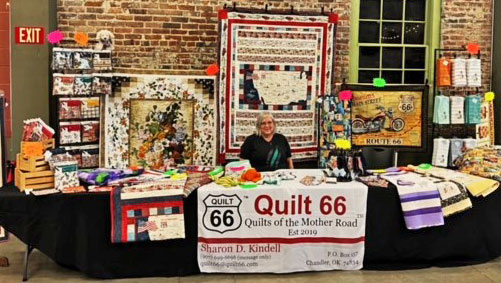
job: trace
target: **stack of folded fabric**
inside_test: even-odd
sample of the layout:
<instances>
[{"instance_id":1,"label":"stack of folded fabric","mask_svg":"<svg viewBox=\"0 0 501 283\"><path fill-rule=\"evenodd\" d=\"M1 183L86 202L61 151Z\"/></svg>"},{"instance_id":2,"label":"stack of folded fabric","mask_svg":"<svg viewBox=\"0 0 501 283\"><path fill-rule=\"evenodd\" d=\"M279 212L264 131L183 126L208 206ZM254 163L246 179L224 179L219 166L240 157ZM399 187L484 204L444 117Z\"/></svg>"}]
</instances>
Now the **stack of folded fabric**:
<instances>
[{"instance_id":1,"label":"stack of folded fabric","mask_svg":"<svg viewBox=\"0 0 501 283\"><path fill-rule=\"evenodd\" d=\"M449 169L431 166L425 169L415 166L409 165L408 167L414 170L419 173L426 174L431 176L453 181L462 185L469 191L472 196L486 196L495 191L499 186L499 182L495 180L490 179L465 173Z\"/></svg>"},{"instance_id":2,"label":"stack of folded fabric","mask_svg":"<svg viewBox=\"0 0 501 283\"><path fill-rule=\"evenodd\" d=\"M479 176L496 180L501 182L501 149L494 147L483 147L471 149L466 151L462 157L456 160L456 164L461 172L467 173Z\"/></svg>"}]
</instances>

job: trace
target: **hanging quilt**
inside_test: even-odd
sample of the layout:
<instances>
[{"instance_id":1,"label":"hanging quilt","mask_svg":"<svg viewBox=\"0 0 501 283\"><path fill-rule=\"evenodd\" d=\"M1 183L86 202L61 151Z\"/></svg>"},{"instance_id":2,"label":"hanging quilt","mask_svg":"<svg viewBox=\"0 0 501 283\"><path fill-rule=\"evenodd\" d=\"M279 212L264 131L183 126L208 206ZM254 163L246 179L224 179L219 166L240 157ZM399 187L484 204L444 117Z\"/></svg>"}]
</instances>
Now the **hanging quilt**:
<instances>
[{"instance_id":1,"label":"hanging quilt","mask_svg":"<svg viewBox=\"0 0 501 283\"><path fill-rule=\"evenodd\" d=\"M112 190L111 195L111 210L112 224L111 239L113 243L144 241L157 241L171 239L185 238L184 219L183 190L186 180L175 180L165 179L163 180L126 187L117 187Z\"/></svg>"},{"instance_id":2,"label":"hanging quilt","mask_svg":"<svg viewBox=\"0 0 501 283\"><path fill-rule=\"evenodd\" d=\"M254 132L256 117L263 111L269 111L275 118L278 132L286 136L291 146L294 160L316 158L318 142L317 133L316 98L330 92L332 63L334 49L335 25L338 15L316 16L258 14L222 11L219 12L220 27L220 63L219 98L220 122L220 161L238 158L240 147L247 136Z\"/></svg>"},{"instance_id":3,"label":"hanging quilt","mask_svg":"<svg viewBox=\"0 0 501 283\"><path fill-rule=\"evenodd\" d=\"M139 165L156 169L164 169L166 159L169 164L191 164L193 152L193 112L194 100L150 100L132 99L130 105L129 160L129 166Z\"/></svg>"},{"instance_id":4,"label":"hanging quilt","mask_svg":"<svg viewBox=\"0 0 501 283\"><path fill-rule=\"evenodd\" d=\"M319 168L325 168L329 159L329 155L332 149L336 148L336 140L342 140L351 141L351 103L350 99L340 99L340 95L336 94L337 95L325 95L320 102L319 106L320 118L320 127L319 129L320 133L319 137L320 139L319 146L320 144Z\"/></svg>"},{"instance_id":5,"label":"hanging quilt","mask_svg":"<svg viewBox=\"0 0 501 283\"><path fill-rule=\"evenodd\" d=\"M141 117L143 126L151 124L152 128L141 132L134 130L137 125L131 123L131 106L138 105L149 105L153 108L149 100L157 100L157 112L163 112L168 105L172 104L172 100L181 101L192 100L192 122L187 123L192 130L192 145L186 144L188 150L182 149L180 154L185 156L192 164L203 165L215 165L216 159L216 107L214 97L214 77L202 76L176 76L154 75L114 74L113 79L113 95L105 97L103 126L104 141L101 145L102 160L104 167L123 169L129 167L129 161L137 162L132 155L139 155L141 148L136 146L136 153L132 143L140 141L133 139L130 135L131 130L133 134L140 133L145 135L138 136L143 142L147 140L146 134L156 136L156 141L160 135L172 132L175 128L179 138L183 131L177 131L181 126L167 129L163 127L161 132L154 128L152 120L146 122L146 117ZM171 165L172 158L164 158L164 165ZM143 148L144 158L154 145L153 143L149 149ZM162 120L157 113L154 120ZM166 111L166 119L171 119ZM170 157L175 152L172 148ZM167 141L165 136L162 143ZM187 135L189 131L184 131Z\"/></svg>"}]
</instances>

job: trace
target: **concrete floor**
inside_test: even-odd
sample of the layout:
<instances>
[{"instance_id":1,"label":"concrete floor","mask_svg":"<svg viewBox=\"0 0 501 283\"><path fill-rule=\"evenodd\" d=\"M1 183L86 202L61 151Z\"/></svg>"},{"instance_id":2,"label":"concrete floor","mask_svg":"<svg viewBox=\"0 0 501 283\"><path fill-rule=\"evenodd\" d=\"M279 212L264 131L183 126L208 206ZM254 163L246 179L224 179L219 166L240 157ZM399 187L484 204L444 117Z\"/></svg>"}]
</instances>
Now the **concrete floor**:
<instances>
[{"instance_id":1,"label":"concrete floor","mask_svg":"<svg viewBox=\"0 0 501 283\"><path fill-rule=\"evenodd\" d=\"M269 274L243 275L202 275L183 277L161 278L147 278L112 280L106 280L106 282L180 282L229 283L240 282L258 283L271 282L275 283L288 282L299 282L318 283L322 282L365 283L372 282L383 283L410 283L423 282L430 283L441 282L468 283L501 282L501 257L488 263L471 266L452 268L436 268L402 271L344 271L314 272L280 275ZM79 272L60 267L36 249L30 257L30 278L28 282L79 282L100 281L87 277ZM10 267L0 267L0 283L21 282L22 276L22 262L25 245L12 235L10 241L5 243L0 243L0 256L8 256L10 263Z\"/></svg>"}]
</instances>

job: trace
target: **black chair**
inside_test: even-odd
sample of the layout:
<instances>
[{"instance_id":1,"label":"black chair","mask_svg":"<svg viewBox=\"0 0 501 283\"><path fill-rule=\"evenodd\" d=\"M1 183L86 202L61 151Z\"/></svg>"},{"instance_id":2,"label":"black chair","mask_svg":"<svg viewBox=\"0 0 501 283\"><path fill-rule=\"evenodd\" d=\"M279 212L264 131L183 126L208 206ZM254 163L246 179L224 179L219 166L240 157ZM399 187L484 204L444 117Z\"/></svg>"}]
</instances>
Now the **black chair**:
<instances>
[{"instance_id":1,"label":"black chair","mask_svg":"<svg viewBox=\"0 0 501 283\"><path fill-rule=\"evenodd\" d=\"M366 147L362 148L362 154L366 162L366 169L383 169L395 166L394 165L394 150L390 148Z\"/></svg>"}]
</instances>

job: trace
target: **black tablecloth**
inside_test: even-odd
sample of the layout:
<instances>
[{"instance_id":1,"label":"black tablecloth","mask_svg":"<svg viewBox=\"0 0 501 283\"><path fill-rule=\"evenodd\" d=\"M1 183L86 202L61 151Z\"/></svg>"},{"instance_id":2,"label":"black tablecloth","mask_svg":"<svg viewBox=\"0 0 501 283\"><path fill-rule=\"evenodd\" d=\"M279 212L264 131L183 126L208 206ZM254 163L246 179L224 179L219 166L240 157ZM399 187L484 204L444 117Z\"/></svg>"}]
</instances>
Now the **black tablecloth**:
<instances>
[{"instance_id":1,"label":"black tablecloth","mask_svg":"<svg viewBox=\"0 0 501 283\"><path fill-rule=\"evenodd\" d=\"M79 270L93 277L108 278L158 276L180 276L200 273L197 263L197 197L196 192L185 200L185 219L186 239L155 242L147 242L120 244L111 244L110 235L111 224L109 193L54 195L38 197L22 195L12 187L0 188L0 224L23 241L37 248L61 265ZM484 262L501 255L501 192L497 191L486 198L472 198L474 208L467 211L447 218L445 226L428 228L415 231L407 230L404 223L396 189L369 188L367 212L366 237L364 269L396 269L419 268L434 266L452 266Z\"/></svg>"}]
</instances>

